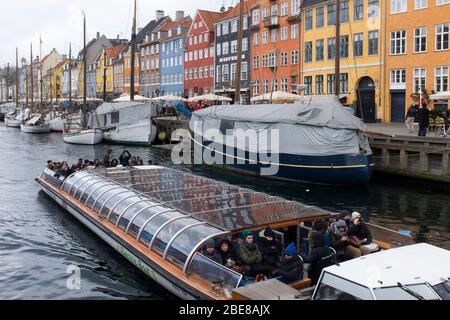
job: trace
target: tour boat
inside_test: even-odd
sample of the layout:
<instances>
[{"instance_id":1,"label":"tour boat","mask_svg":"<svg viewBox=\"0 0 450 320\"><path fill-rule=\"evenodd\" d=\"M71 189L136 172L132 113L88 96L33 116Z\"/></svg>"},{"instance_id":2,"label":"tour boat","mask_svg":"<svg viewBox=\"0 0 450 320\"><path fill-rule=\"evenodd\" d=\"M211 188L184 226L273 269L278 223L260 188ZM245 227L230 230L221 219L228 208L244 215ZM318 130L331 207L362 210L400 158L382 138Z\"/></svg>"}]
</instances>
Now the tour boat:
<instances>
[{"instance_id":1,"label":"tour boat","mask_svg":"<svg viewBox=\"0 0 450 320\"><path fill-rule=\"evenodd\" d=\"M50 128L48 124L43 118L41 115L37 114L36 115L32 115L31 119L25 122L20 125L21 131L27 133L35 133L37 134L48 133L50 132Z\"/></svg>"},{"instance_id":2,"label":"tour boat","mask_svg":"<svg viewBox=\"0 0 450 320\"><path fill-rule=\"evenodd\" d=\"M71 129L63 133L63 140L67 143L71 144L88 145L95 145L101 143L103 138L103 134L101 130L95 129L86 129L82 130L82 129L75 130Z\"/></svg>"},{"instance_id":3,"label":"tour boat","mask_svg":"<svg viewBox=\"0 0 450 320\"><path fill-rule=\"evenodd\" d=\"M343 107L336 97L332 96L310 97L305 101L292 104L240 105L227 105L215 106L194 112L189 124L196 157L203 159L205 153L212 154L218 165L251 174L261 175L262 169L276 166L276 173L265 177L296 181L316 184L337 185L353 185L366 184L370 180L373 169L372 152L369 145L367 136L362 132L364 126L361 120L353 115L349 108ZM271 140L272 133L277 133L280 139ZM275 161L269 160L268 155Z\"/></svg>"},{"instance_id":4,"label":"tour boat","mask_svg":"<svg viewBox=\"0 0 450 320\"><path fill-rule=\"evenodd\" d=\"M65 179L54 177L54 172L47 169L36 179L45 193L142 271L173 294L183 299L205 299L220 300L233 298L233 290L255 281L209 259L199 251L210 238L217 241L224 237L230 238L247 230L258 234L260 230L271 227L280 243L285 247L291 242L296 242L299 249L307 240L312 221L334 217L333 213L322 209L191 174L180 170L157 166L140 166L90 170L77 172ZM384 240L375 242L383 249L414 243L412 238L387 229L370 227L374 238ZM301 276L295 283L289 284L294 288L310 287L310 279ZM287 227L288 233L282 233Z\"/></svg>"}]
</instances>

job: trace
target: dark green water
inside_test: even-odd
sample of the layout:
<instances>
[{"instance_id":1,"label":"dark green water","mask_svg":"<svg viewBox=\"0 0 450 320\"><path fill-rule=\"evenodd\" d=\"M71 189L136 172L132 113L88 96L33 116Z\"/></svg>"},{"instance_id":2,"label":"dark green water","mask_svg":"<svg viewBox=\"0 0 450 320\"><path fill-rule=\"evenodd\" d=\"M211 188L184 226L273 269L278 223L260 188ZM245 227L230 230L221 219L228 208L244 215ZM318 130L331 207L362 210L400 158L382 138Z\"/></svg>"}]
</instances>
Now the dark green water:
<instances>
[{"instance_id":1,"label":"dark green water","mask_svg":"<svg viewBox=\"0 0 450 320\"><path fill-rule=\"evenodd\" d=\"M5 128L2 123L0 127L0 299L173 299L174 297L143 274L43 193L34 179L42 170L47 160L75 162L79 157L92 159L101 157L104 146L74 146L63 143L61 134L35 135L25 134L14 128ZM215 168L201 166L182 168L198 174L332 210L358 210L371 222L397 230L402 229L414 230L417 241L424 241L450 249L450 188L391 177L376 177L370 185L364 188L337 188L300 185L244 176ZM134 155L138 155L145 160L152 159L163 165L174 167L168 151L150 148L126 147ZM81 268L81 289L69 290L65 284L69 276L67 268L73 265ZM111 145L114 157L118 158L124 147Z\"/></svg>"}]
</instances>

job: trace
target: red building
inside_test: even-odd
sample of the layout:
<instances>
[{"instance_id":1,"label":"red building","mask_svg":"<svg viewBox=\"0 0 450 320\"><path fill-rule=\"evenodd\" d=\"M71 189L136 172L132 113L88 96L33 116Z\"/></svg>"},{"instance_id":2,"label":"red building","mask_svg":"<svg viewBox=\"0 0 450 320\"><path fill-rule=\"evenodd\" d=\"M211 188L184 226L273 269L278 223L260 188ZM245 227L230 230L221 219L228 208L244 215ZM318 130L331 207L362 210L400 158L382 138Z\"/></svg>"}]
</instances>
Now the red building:
<instances>
[{"instance_id":1,"label":"red building","mask_svg":"<svg viewBox=\"0 0 450 320\"><path fill-rule=\"evenodd\" d=\"M214 56L215 52L214 47L214 22L220 19L222 13L202 10L198 10L194 18L188 33L188 43L184 59L184 88L185 96L191 97L214 92Z\"/></svg>"}]
</instances>

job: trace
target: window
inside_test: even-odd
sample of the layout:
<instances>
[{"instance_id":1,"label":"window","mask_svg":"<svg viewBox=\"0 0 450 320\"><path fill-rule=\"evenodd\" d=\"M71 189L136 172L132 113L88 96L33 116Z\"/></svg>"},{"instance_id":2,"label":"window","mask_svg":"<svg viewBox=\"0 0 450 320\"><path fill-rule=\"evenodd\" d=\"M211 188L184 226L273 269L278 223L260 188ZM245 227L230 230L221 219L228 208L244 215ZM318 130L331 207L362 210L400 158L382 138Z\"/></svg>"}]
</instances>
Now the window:
<instances>
[{"instance_id":1,"label":"window","mask_svg":"<svg viewBox=\"0 0 450 320\"><path fill-rule=\"evenodd\" d=\"M221 31L222 27L221 29L221 24L217 24L216 29L216 36L221 36Z\"/></svg>"},{"instance_id":2,"label":"window","mask_svg":"<svg viewBox=\"0 0 450 320\"><path fill-rule=\"evenodd\" d=\"M273 79L272 82L272 91L274 92L278 91L278 81L277 79Z\"/></svg>"},{"instance_id":3,"label":"window","mask_svg":"<svg viewBox=\"0 0 450 320\"><path fill-rule=\"evenodd\" d=\"M305 92L304 90L305 95L312 95L312 76L305 76L304 79L304 83L306 86Z\"/></svg>"},{"instance_id":4,"label":"window","mask_svg":"<svg viewBox=\"0 0 450 320\"><path fill-rule=\"evenodd\" d=\"M203 67L199 67L199 79L202 79L203 77Z\"/></svg>"},{"instance_id":5,"label":"window","mask_svg":"<svg viewBox=\"0 0 450 320\"><path fill-rule=\"evenodd\" d=\"M194 36L194 44L195 46L198 42L198 37L196 36Z\"/></svg>"},{"instance_id":6,"label":"window","mask_svg":"<svg viewBox=\"0 0 450 320\"><path fill-rule=\"evenodd\" d=\"M204 36L204 41L207 42L208 42L208 37L209 39L208 33L205 33Z\"/></svg>"},{"instance_id":7,"label":"window","mask_svg":"<svg viewBox=\"0 0 450 320\"><path fill-rule=\"evenodd\" d=\"M221 80L221 70L222 70L221 66L217 66L216 78L216 82L219 82L220 84ZM213 68L212 70L214 70Z\"/></svg>"},{"instance_id":8,"label":"window","mask_svg":"<svg viewBox=\"0 0 450 320\"><path fill-rule=\"evenodd\" d=\"M227 35L229 32L229 24L230 23L226 22L222 24L222 33L223 35Z\"/></svg>"},{"instance_id":9,"label":"window","mask_svg":"<svg viewBox=\"0 0 450 320\"><path fill-rule=\"evenodd\" d=\"M282 78L281 81L281 91L283 92L287 92L288 90L288 79L286 78Z\"/></svg>"},{"instance_id":10,"label":"window","mask_svg":"<svg viewBox=\"0 0 450 320\"><path fill-rule=\"evenodd\" d=\"M348 22L349 20L349 5L348 1L341 1L340 4L340 22L343 23Z\"/></svg>"},{"instance_id":11,"label":"window","mask_svg":"<svg viewBox=\"0 0 450 320\"><path fill-rule=\"evenodd\" d=\"M242 51L244 52L248 50L248 38L243 38L242 41Z\"/></svg>"},{"instance_id":12,"label":"window","mask_svg":"<svg viewBox=\"0 0 450 320\"><path fill-rule=\"evenodd\" d=\"M282 2L281 5L281 16L285 16L288 15L288 2L286 1L284 2Z\"/></svg>"},{"instance_id":13,"label":"window","mask_svg":"<svg viewBox=\"0 0 450 320\"><path fill-rule=\"evenodd\" d=\"M203 43L203 34L200 34L199 37L199 44Z\"/></svg>"},{"instance_id":14,"label":"window","mask_svg":"<svg viewBox=\"0 0 450 320\"><path fill-rule=\"evenodd\" d=\"M193 43L193 37L191 37L193 36L189 37L189 45L191 45L192 47Z\"/></svg>"},{"instance_id":15,"label":"window","mask_svg":"<svg viewBox=\"0 0 450 320\"><path fill-rule=\"evenodd\" d=\"M198 28L202 28L203 27L203 23L204 22L200 21L198 23Z\"/></svg>"},{"instance_id":16,"label":"window","mask_svg":"<svg viewBox=\"0 0 450 320\"><path fill-rule=\"evenodd\" d=\"M189 61L193 61L193 52L191 52L193 51L189 52Z\"/></svg>"},{"instance_id":17,"label":"window","mask_svg":"<svg viewBox=\"0 0 450 320\"><path fill-rule=\"evenodd\" d=\"M210 54L209 55L212 59L214 56L214 52L215 54L214 47L211 47L210 50Z\"/></svg>"},{"instance_id":18,"label":"window","mask_svg":"<svg viewBox=\"0 0 450 320\"><path fill-rule=\"evenodd\" d=\"M255 46L259 45L259 32L257 32L253 34L253 45Z\"/></svg>"},{"instance_id":19,"label":"window","mask_svg":"<svg viewBox=\"0 0 450 320\"><path fill-rule=\"evenodd\" d=\"M415 8L416 10L419 9L427 8L427 0L415 0L414 3Z\"/></svg>"},{"instance_id":20,"label":"window","mask_svg":"<svg viewBox=\"0 0 450 320\"><path fill-rule=\"evenodd\" d=\"M253 83L253 95L254 97L259 96L259 80L255 80Z\"/></svg>"},{"instance_id":21,"label":"window","mask_svg":"<svg viewBox=\"0 0 450 320\"><path fill-rule=\"evenodd\" d=\"M269 93L269 84L268 80L262 80L262 93L265 94Z\"/></svg>"},{"instance_id":22,"label":"window","mask_svg":"<svg viewBox=\"0 0 450 320\"><path fill-rule=\"evenodd\" d=\"M395 31L391 32L390 37L390 46L391 44L390 54L393 55L405 54L406 52L406 30L398 30L400 31Z\"/></svg>"},{"instance_id":23,"label":"window","mask_svg":"<svg viewBox=\"0 0 450 320\"><path fill-rule=\"evenodd\" d=\"M221 54L221 44L219 43L217 43L216 48L217 52L217 56L220 56Z\"/></svg>"},{"instance_id":24,"label":"window","mask_svg":"<svg viewBox=\"0 0 450 320\"><path fill-rule=\"evenodd\" d=\"M247 81L248 77L248 66L247 62L242 62L241 69L241 81Z\"/></svg>"},{"instance_id":25,"label":"window","mask_svg":"<svg viewBox=\"0 0 450 320\"><path fill-rule=\"evenodd\" d=\"M379 0L369 0L368 7L368 16L369 18L374 17L378 17L379 11Z\"/></svg>"},{"instance_id":26,"label":"window","mask_svg":"<svg viewBox=\"0 0 450 320\"><path fill-rule=\"evenodd\" d=\"M206 48L204 50L204 57L205 59L208 58L209 54L209 50L210 49Z\"/></svg>"},{"instance_id":27,"label":"window","mask_svg":"<svg viewBox=\"0 0 450 320\"><path fill-rule=\"evenodd\" d=\"M271 8L271 16L277 16L278 14L278 5L276 4L274 5L272 5Z\"/></svg>"},{"instance_id":28,"label":"window","mask_svg":"<svg viewBox=\"0 0 450 320\"><path fill-rule=\"evenodd\" d=\"M368 54L371 55L377 55L378 53L378 31L370 31L369 34L369 50Z\"/></svg>"},{"instance_id":29,"label":"window","mask_svg":"<svg viewBox=\"0 0 450 320\"><path fill-rule=\"evenodd\" d=\"M330 60L335 58L335 49L336 43L335 38L328 38L328 47L327 49L328 53L327 58Z\"/></svg>"},{"instance_id":30,"label":"window","mask_svg":"<svg viewBox=\"0 0 450 320\"><path fill-rule=\"evenodd\" d=\"M295 24L291 26L291 39L295 39L298 38L298 26L299 25Z\"/></svg>"},{"instance_id":31,"label":"window","mask_svg":"<svg viewBox=\"0 0 450 320\"><path fill-rule=\"evenodd\" d=\"M450 0L436 0L436 5L439 5L450 4Z\"/></svg>"},{"instance_id":32,"label":"window","mask_svg":"<svg viewBox=\"0 0 450 320\"><path fill-rule=\"evenodd\" d=\"M288 27L282 27L281 30L281 40L287 40L288 38Z\"/></svg>"},{"instance_id":33,"label":"window","mask_svg":"<svg viewBox=\"0 0 450 320\"><path fill-rule=\"evenodd\" d=\"M441 25L436 25L436 50L440 51L441 50L448 50L449 48L449 34L450 24L439 24Z\"/></svg>"},{"instance_id":34,"label":"window","mask_svg":"<svg viewBox=\"0 0 450 320\"><path fill-rule=\"evenodd\" d=\"M335 25L336 21L336 5L334 4L330 4L327 6L328 20L328 25Z\"/></svg>"},{"instance_id":35,"label":"window","mask_svg":"<svg viewBox=\"0 0 450 320\"><path fill-rule=\"evenodd\" d=\"M419 91L420 88L422 91L425 90L426 86L426 69L424 68L414 68L413 71L413 78L414 76L413 83L414 81L413 86L414 93L420 92Z\"/></svg>"},{"instance_id":36,"label":"window","mask_svg":"<svg viewBox=\"0 0 450 320\"><path fill-rule=\"evenodd\" d=\"M281 55L281 66L287 66L288 64L288 53L286 52L282 52Z\"/></svg>"},{"instance_id":37,"label":"window","mask_svg":"<svg viewBox=\"0 0 450 320\"><path fill-rule=\"evenodd\" d=\"M196 49L194 52L194 61L197 61L198 57L198 52Z\"/></svg>"},{"instance_id":38,"label":"window","mask_svg":"<svg viewBox=\"0 0 450 320\"><path fill-rule=\"evenodd\" d=\"M271 42L277 42L278 38L278 34L277 29L272 29L271 32Z\"/></svg>"},{"instance_id":39,"label":"window","mask_svg":"<svg viewBox=\"0 0 450 320\"><path fill-rule=\"evenodd\" d=\"M237 40L233 40L232 42L231 40L231 44L230 53L236 53L237 51Z\"/></svg>"},{"instance_id":40,"label":"window","mask_svg":"<svg viewBox=\"0 0 450 320\"><path fill-rule=\"evenodd\" d=\"M199 60L203 59L203 50L200 49L198 52L198 56Z\"/></svg>"},{"instance_id":41,"label":"window","mask_svg":"<svg viewBox=\"0 0 450 320\"><path fill-rule=\"evenodd\" d=\"M291 64L298 64L298 51L291 51Z\"/></svg>"},{"instance_id":42,"label":"window","mask_svg":"<svg viewBox=\"0 0 450 320\"><path fill-rule=\"evenodd\" d=\"M316 61L322 61L324 58L324 40L322 39L318 40L316 40Z\"/></svg>"},{"instance_id":43,"label":"window","mask_svg":"<svg viewBox=\"0 0 450 320\"><path fill-rule=\"evenodd\" d=\"M364 18L364 4L363 0L354 0L354 20L360 20Z\"/></svg>"},{"instance_id":44,"label":"window","mask_svg":"<svg viewBox=\"0 0 450 320\"><path fill-rule=\"evenodd\" d=\"M319 28L324 26L324 7L318 7L316 10L316 28Z\"/></svg>"},{"instance_id":45,"label":"window","mask_svg":"<svg viewBox=\"0 0 450 320\"><path fill-rule=\"evenodd\" d=\"M253 68L255 69L259 68L259 56L254 56L253 59Z\"/></svg>"},{"instance_id":46,"label":"window","mask_svg":"<svg viewBox=\"0 0 450 320\"><path fill-rule=\"evenodd\" d=\"M427 29L426 27L425 27L421 27L419 28L415 28L414 31L414 51L415 53L426 52Z\"/></svg>"},{"instance_id":47,"label":"window","mask_svg":"<svg viewBox=\"0 0 450 320\"><path fill-rule=\"evenodd\" d=\"M185 80L189 80L189 70L185 70Z\"/></svg>"},{"instance_id":48,"label":"window","mask_svg":"<svg viewBox=\"0 0 450 320\"><path fill-rule=\"evenodd\" d=\"M312 42L310 41L305 43L305 63L310 62L312 62Z\"/></svg>"},{"instance_id":49,"label":"window","mask_svg":"<svg viewBox=\"0 0 450 320\"><path fill-rule=\"evenodd\" d=\"M391 84L406 84L406 70L404 69L393 69L395 70L391 70Z\"/></svg>"},{"instance_id":50,"label":"window","mask_svg":"<svg viewBox=\"0 0 450 320\"><path fill-rule=\"evenodd\" d=\"M185 60L186 62L189 61L189 54L187 51L185 54Z\"/></svg>"},{"instance_id":51,"label":"window","mask_svg":"<svg viewBox=\"0 0 450 320\"><path fill-rule=\"evenodd\" d=\"M449 68L447 67L436 67L435 70L435 90L436 92L440 92L449 91L448 78L449 80Z\"/></svg>"},{"instance_id":52,"label":"window","mask_svg":"<svg viewBox=\"0 0 450 320\"><path fill-rule=\"evenodd\" d=\"M305 20L305 30L309 30L312 29L313 25L313 19L312 10L307 10L305 14L306 15Z\"/></svg>"},{"instance_id":53,"label":"window","mask_svg":"<svg viewBox=\"0 0 450 320\"><path fill-rule=\"evenodd\" d=\"M334 94L334 81L335 75L333 74L328 74L327 77L327 93L330 94Z\"/></svg>"},{"instance_id":54,"label":"window","mask_svg":"<svg viewBox=\"0 0 450 320\"><path fill-rule=\"evenodd\" d=\"M245 16L243 20L243 30L247 30L249 21L247 16Z\"/></svg>"},{"instance_id":55,"label":"window","mask_svg":"<svg viewBox=\"0 0 450 320\"><path fill-rule=\"evenodd\" d=\"M223 55L225 55L229 54L229 42L224 42L222 45L222 51Z\"/></svg>"},{"instance_id":56,"label":"window","mask_svg":"<svg viewBox=\"0 0 450 320\"><path fill-rule=\"evenodd\" d=\"M263 31L262 36L262 44L267 44L268 42L268 31Z\"/></svg>"},{"instance_id":57,"label":"window","mask_svg":"<svg viewBox=\"0 0 450 320\"><path fill-rule=\"evenodd\" d=\"M233 21L232 19L231 26L231 33L237 32L238 28L238 19L234 19Z\"/></svg>"},{"instance_id":58,"label":"window","mask_svg":"<svg viewBox=\"0 0 450 320\"><path fill-rule=\"evenodd\" d=\"M349 37L346 35L340 37L340 57L343 58L348 58L348 47Z\"/></svg>"},{"instance_id":59,"label":"window","mask_svg":"<svg viewBox=\"0 0 450 320\"><path fill-rule=\"evenodd\" d=\"M318 95L323 95L323 75L316 75L315 78L315 94Z\"/></svg>"},{"instance_id":60,"label":"window","mask_svg":"<svg viewBox=\"0 0 450 320\"><path fill-rule=\"evenodd\" d=\"M269 14L269 9L266 7L262 9L262 18L264 19L268 18Z\"/></svg>"},{"instance_id":61,"label":"window","mask_svg":"<svg viewBox=\"0 0 450 320\"><path fill-rule=\"evenodd\" d=\"M258 25L260 21L260 13L259 9L254 9L252 12L252 25Z\"/></svg>"},{"instance_id":62,"label":"window","mask_svg":"<svg viewBox=\"0 0 450 320\"><path fill-rule=\"evenodd\" d=\"M292 0L291 3L291 15L298 15L300 12L300 0Z\"/></svg>"},{"instance_id":63,"label":"window","mask_svg":"<svg viewBox=\"0 0 450 320\"><path fill-rule=\"evenodd\" d=\"M353 47L354 53L354 57L362 56L363 54L363 33L358 33L354 35L354 49Z\"/></svg>"},{"instance_id":64,"label":"window","mask_svg":"<svg viewBox=\"0 0 450 320\"><path fill-rule=\"evenodd\" d=\"M395 14L405 12L407 11L407 0L390 0L390 12L391 14Z\"/></svg>"},{"instance_id":65,"label":"window","mask_svg":"<svg viewBox=\"0 0 450 320\"><path fill-rule=\"evenodd\" d=\"M228 82L230 81L229 72L229 66L228 64L224 64L222 67L222 82Z\"/></svg>"},{"instance_id":66,"label":"window","mask_svg":"<svg viewBox=\"0 0 450 320\"><path fill-rule=\"evenodd\" d=\"M346 73L341 73L340 76L340 94L344 94L348 93L348 74Z\"/></svg>"},{"instance_id":67,"label":"window","mask_svg":"<svg viewBox=\"0 0 450 320\"><path fill-rule=\"evenodd\" d=\"M198 67L194 68L194 79L198 79L198 68L196 68Z\"/></svg>"}]
</instances>

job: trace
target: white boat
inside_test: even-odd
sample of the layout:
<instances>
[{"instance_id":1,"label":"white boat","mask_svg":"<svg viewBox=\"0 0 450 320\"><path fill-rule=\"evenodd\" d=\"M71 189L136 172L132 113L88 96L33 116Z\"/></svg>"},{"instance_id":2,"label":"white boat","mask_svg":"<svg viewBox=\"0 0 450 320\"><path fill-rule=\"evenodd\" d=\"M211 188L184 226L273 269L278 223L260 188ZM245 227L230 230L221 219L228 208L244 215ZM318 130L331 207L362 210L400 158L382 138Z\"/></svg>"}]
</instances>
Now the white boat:
<instances>
[{"instance_id":1,"label":"white boat","mask_svg":"<svg viewBox=\"0 0 450 320\"><path fill-rule=\"evenodd\" d=\"M151 145L155 140L157 132L157 128L152 122L152 116L156 115L156 107L151 103L146 103L135 101L133 102L123 102L105 103L100 106L91 117L90 122L93 127L103 131L105 141L112 143L140 145Z\"/></svg>"},{"instance_id":2,"label":"white boat","mask_svg":"<svg viewBox=\"0 0 450 320\"><path fill-rule=\"evenodd\" d=\"M64 132L63 137L63 138L65 142L70 144L89 145L93 145L101 143L103 139L103 134L101 130L95 129L87 129L83 130L73 131Z\"/></svg>"},{"instance_id":3,"label":"white boat","mask_svg":"<svg viewBox=\"0 0 450 320\"><path fill-rule=\"evenodd\" d=\"M43 119L41 115L36 115L26 122L21 124L21 131L27 133L40 133L38 134L45 133L49 133L50 131L50 127L47 122Z\"/></svg>"},{"instance_id":4,"label":"white boat","mask_svg":"<svg viewBox=\"0 0 450 320\"><path fill-rule=\"evenodd\" d=\"M9 127L11 127L20 128L21 122L20 120L16 120L16 115L15 111L10 113L5 116L5 125Z\"/></svg>"},{"instance_id":5,"label":"white boat","mask_svg":"<svg viewBox=\"0 0 450 320\"><path fill-rule=\"evenodd\" d=\"M64 119L60 116L57 117L52 119L48 121L50 128L51 131L56 132L63 132L64 130L64 123L65 123Z\"/></svg>"}]
</instances>

